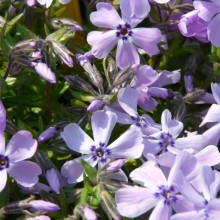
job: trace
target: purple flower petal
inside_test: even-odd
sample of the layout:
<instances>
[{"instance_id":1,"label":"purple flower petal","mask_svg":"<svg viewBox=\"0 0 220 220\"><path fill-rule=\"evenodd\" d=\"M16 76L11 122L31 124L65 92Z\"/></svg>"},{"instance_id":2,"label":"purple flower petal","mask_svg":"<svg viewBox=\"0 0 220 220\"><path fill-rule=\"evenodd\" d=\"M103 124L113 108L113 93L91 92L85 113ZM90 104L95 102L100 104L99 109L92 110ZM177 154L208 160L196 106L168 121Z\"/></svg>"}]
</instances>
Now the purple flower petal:
<instances>
[{"instance_id":1,"label":"purple flower petal","mask_svg":"<svg viewBox=\"0 0 220 220\"><path fill-rule=\"evenodd\" d=\"M0 132L3 132L5 130L6 124L6 111L3 104L1 100L0 101Z\"/></svg>"},{"instance_id":2,"label":"purple flower petal","mask_svg":"<svg viewBox=\"0 0 220 220\"><path fill-rule=\"evenodd\" d=\"M208 40L211 41L212 45L214 45L216 47L220 47L220 32L215 30L219 29L218 28L220 24L220 14L219 14L215 16L210 22L207 28Z\"/></svg>"},{"instance_id":3,"label":"purple flower petal","mask_svg":"<svg viewBox=\"0 0 220 220\"><path fill-rule=\"evenodd\" d=\"M1 179L0 184L0 192L3 190L6 184L7 180L7 173L5 169L3 170L1 170L0 173L0 181Z\"/></svg>"},{"instance_id":4,"label":"purple flower petal","mask_svg":"<svg viewBox=\"0 0 220 220\"><path fill-rule=\"evenodd\" d=\"M207 123L208 122L220 122L220 105L214 104L212 104L207 113L205 117L200 125L200 127Z\"/></svg>"},{"instance_id":5,"label":"purple flower petal","mask_svg":"<svg viewBox=\"0 0 220 220\"><path fill-rule=\"evenodd\" d=\"M54 73L52 71L48 66L47 64L39 62L40 63L34 63L34 68L36 72L46 80L51 83L56 83L56 77Z\"/></svg>"},{"instance_id":6,"label":"purple flower petal","mask_svg":"<svg viewBox=\"0 0 220 220\"><path fill-rule=\"evenodd\" d=\"M90 208L86 207L84 208L83 209L84 215L86 220L97 220L98 219L96 214L94 210Z\"/></svg>"},{"instance_id":7,"label":"purple flower petal","mask_svg":"<svg viewBox=\"0 0 220 220\"><path fill-rule=\"evenodd\" d=\"M140 63L140 59L137 51L133 43L128 40L124 40L120 39L118 42L116 56L116 60L117 64L121 69L126 67L127 66L131 64L138 64Z\"/></svg>"},{"instance_id":8,"label":"purple flower petal","mask_svg":"<svg viewBox=\"0 0 220 220\"><path fill-rule=\"evenodd\" d=\"M133 33L132 38L133 36L132 42L137 46L146 51L146 53L150 56L155 55L159 53L159 50L157 44L161 41L162 37L162 35L159 29L157 28L136 28L132 30Z\"/></svg>"},{"instance_id":9,"label":"purple flower petal","mask_svg":"<svg viewBox=\"0 0 220 220\"><path fill-rule=\"evenodd\" d=\"M93 113L91 121L94 139L97 145L100 144L105 144L105 146L106 146L108 142L111 135L113 129L117 121L117 117L116 114L110 111L101 111Z\"/></svg>"},{"instance_id":10,"label":"purple flower petal","mask_svg":"<svg viewBox=\"0 0 220 220\"><path fill-rule=\"evenodd\" d=\"M60 0L58 1L62 4L67 4L71 2L71 0Z\"/></svg>"},{"instance_id":11,"label":"purple flower petal","mask_svg":"<svg viewBox=\"0 0 220 220\"><path fill-rule=\"evenodd\" d=\"M156 107L158 104L158 102L149 95L149 94L145 92L139 91L138 104L140 107L146 111L151 111L156 108Z\"/></svg>"},{"instance_id":12,"label":"purple flower petal","mask_svg":"<svg viewBox=\"0 0 220 220\"><path fill-rule=\"evenodd\" d=\"M38 177L41 173L42 172L40 168L37 164L30 161L19 161L12 165L14 166L9 167L8 171L9 175L13 177L16 181L19 184L26 187L31 187L37 183L38 181Z\"/></svg>"},{"instance_id":13,"label":"purple flower petal","mask_svg":"<svg viewBox=\"0 0 220 220\"><path fill-rule=\"evenodd\" d=\"M209 218L212 220L218 220L220 215L220 209L219 211L220 203L220 199L214 199L210 201L209 202L208 208L209 212L208 215L209 213Z\"/></svg>"},{"instance_id":14,"label":"purple flower petal","mask_svg":"<svg viewBox=\"0 0 220 220\"><path fill-rule=\"evenodd\" d=\"M94 146L95 146L95 142L76 124L75 123L71 123L65 127L63 132L61 132L61 136L64 140L69 148L77 152L86 154L90 154L91 152L91 147Z\"/></svg>"},{"instance_id":15,"label":"purple flower petal","mask_svg":"<svg viewBox=\"0 0 220 220\"><path fill-rule=\"evenodd\" d=\"M207 141L207 145L217 145L219 141L220 137L220 123L218 123L216 124L204 132L203 135L205 137Z\"/></svg>"},{"instance_id":16,"label":"purple flower petal","mask_svg":"<svg viewBox=\"0 0 220 220\"><path fill-rule=\"evenodd\" d=\"M60 194L60 188L61 188L59 179L57 173L55 169L52 168L46 171L46 178L51 188L56 194Z\"/></svg>"},{"instance_id":17,"label":"purple flower petal","mask_svg":"<svg viewBox=\"0 0 220 220\"><path fill-rule=\"evenodd\" d=\"M117 98L119 103L125 112L126 112L131 116L136 117L138 113L137 112L138 93L135 88L126 87L127 88L122 88L119 90Z\"/></svg>"},{"instance_id":18,"label":"purple flower petal","mask_svg":"<svg viewBox=\"0 0 220 220\"><path fill-rule=\"evenodd\" d=\"M136 17L141 19L142 20L147 16L150 11L150 6L148 1L144 0L137 0L139 1L133 0L121 0L120 3L120 8L123 14L124 15L131 18L135 16Z\"/></svg>"},{"instance_id":19,"label":"purple flower petal","mask_svg":"<svg viewBox=\"0 0 220 220\"><path fill-rule=\"evenodd\" d=\"M157 202L157 199L154 194L151 190L146 188L135 186L133 187L128 187L120 189L116 192L115 198L117 207L117 209L121 215L130 218L134 218L141 215L149 210L154 207Z\"/></svg>"},{"instance_id":20,"label":"purple flower petal","mask_svg":"<svg viewBox=\"0 0 220 220\"><path fill-rule=\"evenodd\" d=\"M163 220L169 220L172 212L172 209L170 205L165 204L163 200L160 200L156 205L151 214L149 220L154 220L158 219Z\"/></svg>"},{"instance_id":21,"label":"purple flower petal","mask_svg":"<svg viewBox=\"0 0 220 220\"><path fill-rule=\"evenodd\" d=\"M220 105L220 84L215 83L211 83L211 85L212 93L217 104Z\"/></svg>"},{"instance_id":22,"label":"purple flower petal","mask_svg":"<svg viewBox=\"0 0 220 220\"><path fill-rule=\"evenodd\" d=\"M116 35L116 31L114 30L110 30L105 32L95 31L89 32L89 34L87 36L87 42L92 46L92 50L91 51L94 56L100 59L106 57L112 48L117 44L118 40L117 36Z\"/></svg>"},{"instance_id":23,"label":"purple flower petal","mask_svg":"<svg viewBox=\"0 0 220 220\"><path fill-rule=\"evenodd\" d=\"M217 147L213 145L210 145L206 147L202 149L202 150L195 154L195 156L198 162L199 162L203 165L213 166L218 164L219 162L220 164L220 154Z\"/></svg>"},{"instance_id":24,"label":"purple flower petal","mask_svg":"<svg viewBox=\"0 0 220 220\"><path fill-rule=\"evenodd\" d=\"M119 24L123 22L122 21L119 15L115 9L112 5L113 4L105 3L98 3L96 6L97 10L96 12L92 12L90 15L90 19L92 23L96 26L104 28L116 29Z\"/></svg>"},{"instance_id":25,"label":"purple flower petal","mask_svg":"<svg viewBox=\"0 0 220 220\"><path fill-rule=\"evenodd\" d=\"M133 181L144 186L149 188L153 191L155 188L157 191L158 187L158 186L165 185L167 184L166 178L160 168L157 167L153 165L146 163L148 164L145 164L131 172L130 177L132 180Z\"/></svg>"},{"instance_id":26,"label":"purple flower petal","mask_svg":"<svg viewBox=\"0 0 220 220\"><path fill-rule=\"evenodd\" d=\"M5 153L5 140L4 133L2 132L0 132L0 154L4 155Z\"/></svg>"},{"instance_id":27,"label":"purple flower petal","mask_svg":"<svg viewBox=\"0 0 220 220\"><path fill-rule=\"evenodd\" d=\"M139 158L141 155L143 151L144 146L142 142L143 142L142 134L140 129L137 126L133 125L116 140L111 144L109 145L107 149L109 149L111 153L110 153L109 157L112 158Z\"/></svg>"},{"instance_id":28,"label":"purple flower petal","mask_svg":"<svg viewBox=\"0 0 220 220\"><path fill-rule=\"evenodd\" d=\"M47 201L41 200L33 200L29 202L29 203L31 207L30 209L35 212L38 211L53 212L57 211L61 208L59 206L53 203Z\"/></svg>"},{"instance_id":29,"label":"purple flower petal","mask_svg":"<svg viewBox=\"0 0 220 220\"><path fill-rule=\"evenodd\" d=\"M37 142L36 140L32 138L32 134L28 131L22 130L24 131L18 131L10 140L8 144L5 152L5 156L9 156L10 160L10 162L16 162L24 160L31 157L35 154L37 147Z\"/></svg>"},{"instance_id":30,"label":"purple flower petal","mask_svg":"<svg viewBox=\"0 0 220 220\"><path fill-rule=\"evenodd\" d=\"M171 216L170 220L187 220L191 219L200 220L204 220L206 219L204 210L203 210L199 212L197 211L185 212L176 214L172 216Z\"/></svg>"}]
</instances>

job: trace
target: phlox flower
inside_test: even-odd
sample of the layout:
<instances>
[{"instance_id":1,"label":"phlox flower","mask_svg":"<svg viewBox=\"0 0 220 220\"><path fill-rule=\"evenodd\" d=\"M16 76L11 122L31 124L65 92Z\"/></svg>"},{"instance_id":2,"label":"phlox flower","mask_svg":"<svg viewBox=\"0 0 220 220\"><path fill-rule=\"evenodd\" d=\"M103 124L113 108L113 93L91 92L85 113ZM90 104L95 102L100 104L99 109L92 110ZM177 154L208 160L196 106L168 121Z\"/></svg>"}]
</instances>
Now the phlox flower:
<instances>
[{"instance_id":1,"label":"phlox flower","mask_svg":"<svg viewBox=\"0 0 220 220\"><path fill-rule=\"evenodd\" d=\"M26 159L31 157L34 155L37 148L37 140L33 139L31 133L23 130L16 133L10 140L5 149L5 139L3 133L0 133L0 140L1 144L0 151L0 192L4 189L7 179L7 173L15 179L17 183L25 187L30 187L38 182L38 177L41 173L41 169L37 164L30 161L26 161Z\"/></svg>"},{"instance_id":2,"label":"phlox flower","mask_svg":"<svg viewBox=\"0 0 220 220\"><path fill-rule=\"evenodd\" d=\"M113 129L117 121L117 117L115 113L108 111L98 111L100 112L95 112L92 116L91 122L93 133L94 140L91 139L77 124L73 123L66 126L61 134L68 147L74 151L84 154L83 156L66 162L61 169L61 174L68 179L68 183L72 183L79 182L83 180L83 169L80 163L82 159L88 162L91 166L95 166L97 164L101 167L112 158L139 158L143 151L143 146L142 142L143 140L141 130L135 126L132 126L117 139L115 141L108 145L109 140Z\"/></svg>"},{"instance_id":3,"label":"phlox flower","mask_svg":"<svg viewBox=\"0 0 220 220\"><path fill-rule=\"evenodd\" d=\"M91 52L92 52L94 56L100 59L106 57L114 46L117 44L116 61L117 65L121 68L123 68L130 64L140 64L140 59L136 47L143 49L147 54L151 56L160 53L157 44L162 40L162 34L158 28L134 28L149 14L150 8L148 1L144 0L140 0L136 1L132 0L120 0L120 8L122 12L122 19L119 15L115 9L111 4L107 3L99 3L96 5L97 11L91 13L90 18L91 21L94 25L104 29L103 31L93 31L88 34L87 39L88 43L92 46Z\"/></svg>"},{"instance_id":4,"label":"phlox flower","mask_svg":"<svg viewBox=\"0 0 220 220\"><path fill-rule=\"evenodd\" d=\"M205 1L197 0L193 2L194 8L199 11L198 16L203 20L208 23L207 31L208 39L215 47L219 47L220 45L220 32L218 31L217 31L220 24L220 2L219 0L215 0Z\"/></svg>"},{"instance_id":5,"label":"phlox flower","mask_svg":"<svg viewBox=\"0 0 220 220\"><path fill-rule=\"evenodd\" d=\"M189 219L204 220L209 220L219 219L220 213L219 207L220 205L220 199L216 199L220 186L220 173L216 171L213 171L210 167L206 166L205 165L201 171L200 178L200 184L202 188L202 192L201 194L189 183L187 181L184 176L182 172L177 173L176 177L175 182L179 190L184 197L190 202L194 204L194 209L190 211L186 212L177 213L171 217L171 220L185 220Z\"/></svg>"},{"instance_id":6,"label":"phlox flower","mask_svg":"<svg viewBox=\"0 0 220 220\"><path fill-rule=\"evenodd\" d=\"M178 194L179 192L175 183L174 184L175 177L181 162L185 160L180 157L185 157L185 155L181 155L176 158L175 163L169 173L167 177L160 168L155 165L151 163L147 162L140 167L131 172L130 177L134 182L139 184L142 186L126 186L122 188L117 191L115 197L117 209L121 215L130 218L134 218L140 216L154 207L155 207L150 215L149 220L156 220L158 219L169 220L172 213L172 209L180 211L189 210L192 208L190 203L182 196ZM185 169L186 174L192 170L189 166L190 169Z\"/></svg>"}]
</instances>

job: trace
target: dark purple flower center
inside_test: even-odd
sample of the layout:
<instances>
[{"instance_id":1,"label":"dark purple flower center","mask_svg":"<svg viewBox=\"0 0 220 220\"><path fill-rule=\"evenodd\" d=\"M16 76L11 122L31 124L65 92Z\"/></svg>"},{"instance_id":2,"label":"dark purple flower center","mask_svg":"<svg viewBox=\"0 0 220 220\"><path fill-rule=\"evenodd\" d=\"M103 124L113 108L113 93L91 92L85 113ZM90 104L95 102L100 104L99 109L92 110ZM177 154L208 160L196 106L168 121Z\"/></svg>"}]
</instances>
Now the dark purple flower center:
<instances>
[{"instance_id":1,"label":"dark purple flower center","mask_svg":"<svg viewBox=\"0 0 220 220\"><path fill-rule=\"evenodd\" d=\"M167 187L163 185L162 184L159 188L159 191L154 194L156 198L162 198L164 199L164 203L167 205L171 205L170 204L177 201L177 199L175 189L172 185L169 187Z\"/></svg>"},{"instance_id":2,"label":"dark purple flower center","mask_svg":"<svg viewBox=\"0 0 220 220\"><path fill-rule=\"evenodd\" d=\"M137 117L131 116L131 118L134 122L134 124L135 124L139 127L146 128L147 126L147 122L145 118L138 115Z\"/></svg>"},{"instance_id":3,"label":"dark purple flower center","mask_svg":"<svg viewBox=\"0 0 220 220\"><path fill-rule=\"evenodd\" d=\"M127 40L129 36L132 36L133 32L132 32L130 24L126 23L124 24L119 24L117 27L116 36L121 39L123 40Z\"/></svg>"},{"instance_id":4,"label":"dark purple flower center","mask_svg":"<svg viewBox=\"0 0 220 220\"><path fill-rule=\"evenodd\" d=\"M7 156L1 155L0 156L0 171L4 169L9 167L9 158Z\"/></svg>"},{"instance_id":5,"label":"dark purple flower center","mask_svg":"<svg viewBox=\"0 0 220 220\"><path fill-rule=\"evenodd\" d=\"M102 162L102 163L106 163L107 161L107 156L111 154L110 150L106 148L105 143L99 143L99 147L93 146L92 145L90 149L92 154L92 158L94 161L98 160Z\"/></svg>"},{"instance_id":6,"label":"dark purple flower center","mask_svg":"<svg viewBox=\"0 0 220 220\"><path fill-rule=\"evenodd\" d=\"M162 132L160 136L160 140L159 144L163 151L167 151L167 147L174 147L175 143L173 138L171 134L168 132L169 133L164 132L163 133Z\"/></svg>"}]
</instances>

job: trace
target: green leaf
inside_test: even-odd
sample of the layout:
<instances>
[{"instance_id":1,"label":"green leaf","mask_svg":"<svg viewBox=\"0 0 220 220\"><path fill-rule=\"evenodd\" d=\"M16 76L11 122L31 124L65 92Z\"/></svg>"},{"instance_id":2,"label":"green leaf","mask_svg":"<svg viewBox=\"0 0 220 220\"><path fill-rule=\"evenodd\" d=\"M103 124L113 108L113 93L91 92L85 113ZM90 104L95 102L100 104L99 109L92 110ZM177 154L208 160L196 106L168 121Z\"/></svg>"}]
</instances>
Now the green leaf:
<instances>
[{"instance_id":1,"label":"green leaf","mask_svg":"<svg viewBox=\"0 0 220 220\"><path fill-rule=\"evenodd\" d=\"M89 101L90 102L94 100L95 99L91 94L83 92L73 91L72 94L75 98L80 100L83 101Z\"/></svg>"},{"instance_id":2,"label":"green leaf","mask_svg":"<svg viewBox=\"0 0 220 220\"><path fill-rule=\"evenodd\" d=\"M64 27L62 28L57 31L56 31L48 36L47 37L45 40L47 41L48 39L48 41L51 40L58 41L59 43L59 41L63 36L67 30L67 27Z\"/></svg>"},{"instance_id":3,"label":"green leaf","mask_svg":"<svg viewBox=\"0 0 220 220\"><path fill-rule=\"evenodd\" d=\"M20 36L21 34L23 40L30 39L36 39L36 40L40 38L24 26L20 24L17 24L16 30L17 28L18 33L20 33Z\"/></svg>"},{"instance_id":4,"label":"green leaf","mask_svg":"<svg viewBox=\"0 0 220 220\"><path fill-rule=\"evenodd\" d=\"M97 173L96 169L86 162L85 160L81 159L81 164L83 167L85 172L88 176L89 179L95 184L97 184Z\"/></svg>"}]
</instances>

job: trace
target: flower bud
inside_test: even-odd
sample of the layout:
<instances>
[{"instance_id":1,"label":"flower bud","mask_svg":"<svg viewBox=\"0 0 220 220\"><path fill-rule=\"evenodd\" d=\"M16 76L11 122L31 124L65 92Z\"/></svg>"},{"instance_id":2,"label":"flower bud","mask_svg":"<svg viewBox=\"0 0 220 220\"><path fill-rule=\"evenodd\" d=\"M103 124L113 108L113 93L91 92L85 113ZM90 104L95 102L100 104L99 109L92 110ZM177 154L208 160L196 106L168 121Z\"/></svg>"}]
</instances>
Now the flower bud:
<instances>
[{"instance_id":1,"label":"flower bud","mask_svg":"<svg viewBox=\"0 0 220 220\"><path fill-rule=\"evenodd\" d=\"M97 216L94 210L90 208L86 207L83 208L83 213L86 220L97 220Z\"/></svg>"},{"instance_id":2,"label":"flower bud","mask_svg":"<svg viewBox=\"0 0 220 220\"><path fill-rule=\"evenodd\" d=\"M57 129L54 127L50 127L48 128L43 132L42 132L38 138L38 142L41 143L46 141L50 139L56 135L57 133Z\"/></svg>"},{"instance_id":3,"label":"flower bud","mask_svg":"<svg viewBox=\"0 0 220 220\"><path fill-rule=\"evenodd\" d=\"M91 112L91 113L96 111L102 107L104 103L100 100L93 100L89 106L88 105L87 111Z\"/></svg>"},{"instance_id":4,"label":"flower bud","mask_svg":"<svg viewBox=\"0 0 220 220\"><path fill-rule=\"evenodd\" d=\"M120 168L121 170L121 168L124 164L125 163L125 159L118 159L108 164L108 166L106 170L109 171L118 171Z\"/></svg>"},{"instance_id":5,"label":"flower bud","mask_svg":"<svg viewBox=\"0 0 220 220\"><path fill-rule=\"evenodd\" d=\"M53 203L42 200L33 200L29 202L31 212L32 211L39 211L54 212L60 210L60 207L57 205Z\"/></svg>"}]
</instances>

